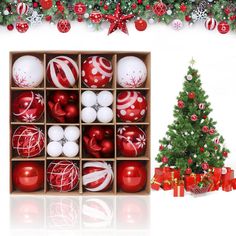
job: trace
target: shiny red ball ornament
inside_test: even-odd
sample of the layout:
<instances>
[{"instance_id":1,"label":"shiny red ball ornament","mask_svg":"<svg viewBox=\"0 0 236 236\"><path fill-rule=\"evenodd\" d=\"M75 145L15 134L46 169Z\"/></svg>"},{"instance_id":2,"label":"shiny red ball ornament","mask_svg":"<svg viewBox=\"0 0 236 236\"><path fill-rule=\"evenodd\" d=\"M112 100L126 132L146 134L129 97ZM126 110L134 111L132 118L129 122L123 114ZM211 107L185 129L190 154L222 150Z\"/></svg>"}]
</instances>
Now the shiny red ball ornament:
<instances>
[{"instance_id":1,"label":"shiny red ball ornament","mask_svg":"<svg viewBox=\"0 0 236 236\"><path fill-rule=\"evenodd\" d=\"M184 102L181 100L179 100L178 103L178 108L183 109L185 106Z\"/></svg>"},{"instance_id":2,"label":"shiny red ball ornament","mask_svg":"<svg viewBox=\"0 0 236 236\"><path fill-rule=\"evenodd\" d=\"M161 160L163 164L164 164L168 163L169 159L167 158L169 157L163 156Z\"/></svg>"},{"instance_id":3,"label":"shiny red ball ornament","mask_svg":"<svg viewBox=\"0 0 236 236\"><path fill-rule=\"evenodd\" d=\"M153 12L158 16L163 16L165 13L166 15L167 9L166 3L165 5L162 1L160 2L158 2L154 4L153 8Z\"/></svg>"},{"instance_id":4,"label":"shiny red ball ornament","mask_svg":"<svg viewBox=\"0 0 236 236\"><path fill-rule=\"evenodd\" d=\"M135 24L135 28L139 31L145 31L147 27L147 22L143 19L139 19L134 22Z\"/></svg>"},{"instance_id":5,"label":"shiny red ball ornament","mask_svg":"<svg viewBox=\"0 0 236 236\"><path fill-rule=\"evenodd\" d=\"M103 128L100 126L91 126L88 131L88 135L90 139L91 138L95 137L97 139L95 140L101 141L103 140L105 136L105 132Z\"/></svg>"},{"instance_id":6,"label":"shiny red ball ornament","mask_svg":"<svg viewBox=\"0 0 236 236\"><path fill-rule=\"evenodd\" d=\"M215 129L214 128L210 128L209 133L210 135L214 135L215 133Z\"/></svg>"},{"instance_id":7,"label":"shiny red ball ornament","mask_svg":"<svg viewBox=\"0 0 236 236\"><path fill-rule=\"evenodd\" d=\"M228 157L228 152L225 151L222 153L223 157Z\"/></svg>"},{"instance_id":8,"label":"shiny red ball ornament","mask_svg":"<svg viewBox=\"0 0 236 236\"><path fill-rule=\"evenodd\" d=\"M7 24L7 29L10 31L12 31L14 28L13 24L9 24L8 26Z\"/></svg>"},{"instance_id":9,"label":"shiny red ball ornament","mask_svg":"<svg viewBox=\"0 0 236 236\"><path fill-rule=\"evenodd\" d=\"M123 161L118 163L117 172L117 180L118 188L122 191L132 193L138 192L142 190L145 187L147 179L147 172L145 166L142 162L136 161Z\"/></svg>"},{"instance_id":10,"label":"shiny red ball ornament","mask_svg":"<svg viewBox=\"0 0 236 236\"><path fill-rule=\"evenodd\" d=\"M104 126L103 129L105 133L105 138L108 138L113 139L114 137L114 131L113 127L109 126Z\"/></svg>"},{"instance_id":11,"label":"shiny red ball ornament","mask_svg":"<svg viewBox=\"0 0 236 236\"><path fill-rule=\"evenodd\" d=\"M219 33L224 34L228 33L230 31L230 27L228 23L224 21L222 21L217 25L219 26L217 26Z\"/></svg>"},{"instance_id":12,"label":"shiny red ball ornament","mask_svg":"<svg viewBox=\"0 0 236 236\"><path fill-rule=\"evenodd\" d=\"M25 21L22 20L22 21L17 22L16 24L16 28L18 32L23 33L27 32L29 28L29 24Z\"/></svg>"},{"instance_id":13,"label":"shiny red ball ornament","mask_svg":"<svg viewBox=\"0 0 236 236\"><path fill-rule=\"evenodd\" d=\"M190 165L194 162L193 161L190 157L188 160L188 164Z\"/></svg>"},{"instance_id":14,"label":"shiny red ball ornament","mask_svg":"<svg viewBox=\"0 0 236 236\"><path fill-rule=\"evenodd\" d=\"M203 134L204 133L208 133L209 129L208 126L203 126L202 129Z\"/></svg>"},{"instance_id":15,"label":"shiny red ball ornament","mask_svg":"<svg viewBox=\"0 0 236 236\"><path fill-rule=\"evenodd\" d=\"M42 163L34 162L30 162L26 161L28 162L20 162L16 163L13 167L13 187L18 190L24 192L32 192L37 191L43 189L44 185L44 167Z\"/></svg>"},{"instance_id":16,"label":"shiny red ball ornament","mask_svg":"<svg viewBox=\"0 0 236 236\"><path fill-rule=\"evenodd\" d=\"M190 175L192 173L192 169L191 168L187 168L185 171L186 176L187 175Z\"/></svg>"},{"instance_id":17,"label":"shiny red ball ornament","mask_svg":"<svg viewBox=\"0 0 236 236\"><path fill-rule=\"evenodd\" d=\"M13 101L13 105L12 109L13 115L16 119L22 122L35 122L39 120L42 116L44 111L44 100L42 95L41 94L30 91L24 91L26 92L21 92L15 97Z\"/></svg>"},{"instance_id":18,"label":"shiny red ball ornament","mask_svg":"<svg viewBox=\"0 0 236 236\"><path fill-rule=\"evenodd\" d=\"M198 120L198 119L197 115L193 114L191 117L191 120L194 122Z\"/></svg>"},{"instance_id":19,"label":"shiny red ball ornament","mask_svg":"<svg viewBox=\"0 0 236 236\"><path fill-rule=\"evenodd\" d=\"M90 57L89 57L83 62L82 67L82 80L84 84L88 87L93 88L101 88L107 86L109 82L110 82L112 78L113 72L111 61L103 57L97 56L92 56Z\"/></svg>"},{"instance_id":20,"label":"shiny red ball ornament","mask_svg":"<svg viewBox=\"0 0 236 236\"><path fill-rule=\"evenodd\" d=\"M75 4L74 7L74 12L79 15L84 15L85 14L87 9L86 5L82 2L79 2Z\"/></svg>"},{"instance_id":21,"label":"shiny red ball ornament","mask_svg":"<svg viewBox=\"0 0 236 236\"><path fill-rule=\"evenodd\" d=\"M162 145L160 145L159 149L160 151L164 150L164 146Z\"/></svg>"},{"instance_id":22,"label":"shiny red ball ornament","mask_svg":"<svg viewBox=\"0 0 236 236\"><path fill-rule=\"evenodd\" d=\"M103 139L100 145L101 145L101 150L103 157L107 158L111 158L113 157L112 155L114 152L114 142L112 140L108 139L104 139L104 141Z\"/></svg>"},{"instance_id":23,"label":"shiny red ball ornament","mask_svg":"<svg viewBox=\"0 0 236 236\"><path fill-rule=\"evenodd\" d=\"M95 24L98 24L102 21L103 17L102 13L99 11L92 11L89 16L90 21Z\"/></svg>"},{"instance_id":24,"label":"shiny red ball ornament","mask_svg":"<svg viewBox=\"0 0 236 236\"><path fill-rule=\"evenodd\" d=\"M70 31L71 27L70 21L66 19L63 19L59 20L57 24L57 29L58 27L59 32L64 33L66 33Z\"/></svg>"},{"instance_id":25,"label":"shiny red ball ornament","mask_svg":"<svg viewBox=\"0 0 236 236\"><path fill-rule=\"evenodd\" d=\"M204 163L203 162L201 166L203 170L207 171L209 168L209 164L205 162Z\"/></svg>"},{"instance_id":26,"label":"shiny red ball ornament","mask_svg":"<svg viewBox=\"0 0 236 236\"><path fill-rule=\"evenodd\" d=\"M146 133L140 128L137 126L123 126L118 129L117 134L117 147L119 152L122 156L129 157L136 157L144 154L146 149L147 141Z\"/></svg>"},{"instance_id":27,"label":"shiny red ball ornament","mask_svg":"<svg viewBox=\"0 0 236 236\"><path fill-rule=\"evenodd\" d=\"M50 10L48 9L52 8L53 4L53 0L40 0L39 2L41 6L43 9L44 10Z\"/></svg>"},{"instance_id":28,"label":"shiny red ball ornament","mask_svg":"<svg viewBox=\"0 0 236 236\"><path fill-rule=\"evenodd\" d=\"M147 110L147 101L145 97L142 93L135 91L123 91L118 94L117 99L117 115L119 119L125 122L136 122L141 120L145 117Z\"/></svg>"},{"instance_id":29,"label":"shiny red ball ornament","mask_svg":"<svg viewBox=\"0 0 236 236\"><path fill-rule=\"evenodd\" d=\"M62 105L64 106L68 104L69 100L69 95L66 91L62 91L58 90L60 91L55 91L53 94L52 99L54 103L58 103L58 102Z\"/></svg>"},{"instance_id":30,"label":"shiny red ball ornament","mask_svg":"<svg viewBox=\"0 0 236 236\"><path fill-rule=\"evenodd\" d=\"M113 171L111 165L106 162L85 162L83 166L83 185L86 190L92 192L99 192L108 190L111 186L113 182L114 176Z\"/></svg>"},{"instance_id":31,"label":"shiny red ball ornament","mask_svg":"<svg viewBox=\"0 0 236 236\"><path fill-rule=\"evenodd\" d=\"M188 98L193 100L193 98L194 100L196 96L194 92L189 92L188 94Z\"/></svg>"},{"instance_id":32,"label":"shiny red ball ornament","mask_svg":"<svg viewBox=\"0 0 236 236\"><path fill-rule=\"evenodd\" d=\"M199 149L202 154L205 150L204 147L200 147L200 149Z\"/></svg>"},{"instance_id":33,"label":"shiny red ball ornament","mask_svg":"<svg viewBox=\"0 0 236 236\"><path fill-rule=\"evenodd\" d=\"M66 121L71 123L78 122L79 114L79 109L78 105L71 103L66 106L65 107L65 113L66 113L65 115Z\"/></svg>"}]
</instances>

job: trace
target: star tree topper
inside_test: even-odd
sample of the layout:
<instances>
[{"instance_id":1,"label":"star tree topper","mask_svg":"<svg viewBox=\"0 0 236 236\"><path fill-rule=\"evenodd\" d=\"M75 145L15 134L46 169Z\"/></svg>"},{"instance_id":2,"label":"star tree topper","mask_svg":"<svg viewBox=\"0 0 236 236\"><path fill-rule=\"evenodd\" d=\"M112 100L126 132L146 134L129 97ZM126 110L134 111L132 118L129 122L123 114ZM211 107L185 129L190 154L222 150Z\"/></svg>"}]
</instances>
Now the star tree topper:
<instances>
[{"instance_id":1,"label":"star tree topper","mask_svg":"<svg viewBox=\"0 0 236 236\"><path fill-rule=\"evenodd\" d=\"M108 20L110 23L110 27L108 33L108 35L112 33L118 29L119 29L123 32L127 34L128 34L127 24L126 26L127 21L132 19L134 16L133 14L125 15L122 14L121 10L120 3L118 3L115 10L114 15L104 15L104 18Z\"/></svg>"}]
</instances>

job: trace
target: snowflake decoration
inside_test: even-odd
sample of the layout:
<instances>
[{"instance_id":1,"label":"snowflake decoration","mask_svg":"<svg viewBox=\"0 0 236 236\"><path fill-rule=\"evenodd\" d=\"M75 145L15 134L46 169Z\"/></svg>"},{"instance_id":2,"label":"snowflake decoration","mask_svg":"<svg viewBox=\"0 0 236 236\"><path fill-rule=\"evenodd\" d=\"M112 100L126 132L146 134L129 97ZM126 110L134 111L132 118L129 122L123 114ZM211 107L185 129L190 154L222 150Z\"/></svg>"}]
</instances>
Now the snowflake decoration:
<instances>
[{"instance_id":1,"label":"snowflake decoration","mask_svg":"<svg viewBox=\"0 0 236 236\"><path fill-rule=\"evenodd\" d=\"M201 21L205 20L207 17L207 10L203 7L198 7L197 9L192 12L192 18L194 22Z\"/></svg>"},{"instance_id":2,"label":"snowflake decoration","mask_svg":"<svg viewBox=\"0 0 236 236\"><path fill-rule=\"evenodd\" d=\"M35 121L36 120L36 116L34 116L31 114L25 114L27 115L23 116L23 121L25 122L29 122L30 123Z\"/></svg>"},{"instance_id":3,"label":"snowflake decoration","mask_svg":"<svg viewBox=\"0 0 236 236\"><path fill-rule=\"evenodd\" d=\"M39 104L40 103L42 105L44 105L44 100L42 95L40 94L36 94L35 97L36 101L37 99Z\"/></svg>"},{"instance_id":4,"label":"snowflake decoration","mask_svg":"<svg viewBox=\"0 0 236 236\"><path fill-rule=\"evenodd\" d=\"M26 77L21 76L18 74L16 74L14 78L15 83L20 87L29 87L28 83L26 79Z\"/></svg>"},{"instance_id":5,"label":"snowflake decoration","mask_svg":"<svg viewBox=\"0 0 236 236\"><path fill-rule=\"evenodd\" d=\"M28 21L29 21L31 25L34 25L42 23L43 15L44 14L38 14L38 13L37 11L33 11L31 16L30 16L26 18L27 20Z\"/></svg>"},{"instance_id":6,"label":"snowflake decoration","mask_svg":"<svg viewBox=\"0 0 236 236\"><path fill-rule=\"evenodd\" d=\"M139 138L137 138L138 143L137 141L138 148L141 148L139 147L143 148L146 144L146 139L144 135L140 135Z\"/></svg>"}]
</instances>

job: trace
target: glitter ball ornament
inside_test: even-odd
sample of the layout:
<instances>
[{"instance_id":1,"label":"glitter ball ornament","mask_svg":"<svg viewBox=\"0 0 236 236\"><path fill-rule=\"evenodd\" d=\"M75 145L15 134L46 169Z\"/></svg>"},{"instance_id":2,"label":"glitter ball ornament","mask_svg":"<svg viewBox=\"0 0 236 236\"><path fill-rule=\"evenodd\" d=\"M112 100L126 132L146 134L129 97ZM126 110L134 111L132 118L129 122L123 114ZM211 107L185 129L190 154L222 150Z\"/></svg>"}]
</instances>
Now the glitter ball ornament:
<instances>
[{"instance_id":1,"label":"glitter ball ornament","mask_svg":"<svg viewBox=\"0 0 236 236\"><path fill-rule=\"evenodd\" d=\"M184 102L181 100L179 100L178 103L178 108L183 109L185 106Z\"/></svg>"},{"instance_id":2,"label":"glitter ball ornament","mask_svg":"<svg viewBox=\"0 0 236 236\"><path fill-rule=\"evenodd\" d=\"M155 3L153 7L153 12L158 16L164 16L162 15L166 14L167 10L167 8L166 4L165 4L161 1L156 3Z\"/></svg>"},{"instance_id":3,"label":"glitter ball ornament","mask_svg":"<svg viewBox=\"0 0 236 236\"><path fill-rule=\"evenodd\" d=\"M12 148L16 150L17 154L22 157L35 157L39 155L43 151L44 147L44 142L45 142L43 133L38 127L30 125L31 126L19 126L14 132L12 138Z\"/></svg>"},{"instance_id":4,"label":"glitter ball ornament","mask_svg":"<svg viewBox=\"0 0 236 236\"><path fill-rule=\"evenodd\" d=\"M90 21L95 24L98 24L102 21L103 17L102 13L99 11L92 11L89 16Z\"/></svg>"},{"instance_id":5,"label":"glitter ball ornament","mask_svg":"<svg viewBox=\"0 0 236 236\"><path fill-rule=\"evenodd\" d=\"M228 33L230 31L230 27L228 23L224 21L221 21L218 25L218 29L219 33L224 34Z\"/></svg>"},{"instance_id":6,"label":"glitter ball ornament","mask_svg":"<svg viewBox=\"0 0 236 236\"><path fill-rule=\"evenodd\" d=\"M186 176L187 175L190 175L192 173L192 169L191 168L187 168L185 171Z\"/></svg>"},{"instance_id":7,"label":"glitter ball ornament","mask_svg":"<svg viewBox=\"0 0 236 236\"><path fill-rule=\"evenodd\" d=\"M222 153L223 157L228 157L228 152L225 151Z\"/></svg>"},{"instance_id":8,"label":"glitter ball ornament","mask_svg":"<svg viewBox=\"0 0 236 236\"><path fill-rule=\"evenodd\" d=\"M64 33L66 33L70 31L71 27L70 21L65 19L60 19L62 20L59 20L57 24L57 29L58 27L59 32Z\"/></svg>"},{"instance_id":9,"label":"glitter ball ornament","mask_svg":"<svg viewBox=\"0 0 236 236\"><path fill-rule=\"evenodd\" d=\"M139 19L134 22L135 24L135 28L139 31L145 31L147 27L147 22L143 19Z\"/></svg>"},{"instance_id":10,"label":"glitter ball ornament","mask_svg":"<svg viewBox=\"0 0 236 236\"><path fill-rule=\"evenodd\" d=\"M118 150L122 156L131 157L136 157L144 154L146 149L147 141L146 133L140 128L136 126L123 126L118 129L117 136L117 146Z\"/></svg>"},{"instance_id":11,"label":"glitter ball ornament","mask_svg":"<svg viewBox=\"0 0 236 236\"><path fill-rule=\"evenodd\" d=\"M62 160L64 161L55 161L51 162L47 168L47 181L51 188L52 189L61 192L69 192L77 188L79 184L79 169L76 163L72 162L73 161L68 161Z\"/></svg>"},{"instance_id":12,"label":"glitter ball ornament","mask_svg":"<svg viewBox=\"0 0 236 236\"><path fill-rule=\"evenodd\" d=\"M140 87L145 83L147 76L147 69L145 64L140 58L132 56L128 56L123 58L118 61L117 70L117 79L118 83L121 87L128 88L136 88Z\"/></svg>"},{"instance_id":13,"label":"glitter ball ornament","mask_svg":"<svg viewBox=\"0 0 236 236\"><path fill-rule=\"evenodd\" d=\"M215 29L217 25L217 22L214 18L210 17L206 19L205 23L205 27L207 30L211 30L211 31Z\"/></svg>"},{"instance_id":14,"label":"glitter ball ornament","mask_svg":"<svg viewBox=\"0 0 236 236\"><path fill-rule=\"evenodd\" d=\"M68 88L73 87L78 80L79 74L79 70L78 66L74 60L66 56L58 56L49 61L48 65L47 66L47 78L51 85L58 88Z\"/></svg>"},{"instance_id":15,"label":"glitter ball ornament","mask_svg":"<svg viewBox=\"0 0 236 236\"><path fill-rule=\"evenodd\" d=\"M12 74L14 83L19 87L24 88L33 88L38 86L42 83L44 75L43 65L42 61L37 58L38 57L27 55L20 57L14 62L12 69Z\"/></svg>"},{"instance_id":16,"label":"glitter ball ornament","mask_svg":"<svg viewBox=\"0 0 236 236\"><path fill-rule=\"evenodd\" d=\"M209 168L209 164L204 162L204 164L203 162L201 166L203 170L208 170Z\"/></svg>"},{"instance_id":17,"label":"glitter ball ornament","mask_svg":"<svg viewBox=\"0 0 236 236\"><path fill-rule=\"evenodd\" d=\"M84 84L88 87L95 88L99 88L104 87L111 81L113 72L111 62L107 59L103 57L97 56L93 56L89 57L83 62L82 67L82 80Z\"/></svg>"},{"instance_id":18,"label":"glitter ball ornament","mask_svg":"<svg viewBox=\"0 0 236 236\"><path fill-rule=\"evenodd\" d=\"M41 6L43 9L44 10L50 10L48 9L52 8L53 4L53 0L40 0L39 2Z\"/></svg>"},{"instance_id":19,"label":"glitter ball ornament","mask_svg":"<svg viewBox=\"0 0 236 236\"><path fill-rule=\"evenodd\" d=\"M181 30L183 27L183 22L182 21L178 19L174 19L171 24L174 30Z\"/></svg>"},{"instance_id":20,"label":"glitter ball ornament","mask_svg":"<svg viewBox=\"0 0 236 236\"><path fill-rule=\"evenodd\" d=\"M169 157L163 156L161 161L163 161L161 162L165 164L166 162L167 164L169 159L167 158Z\"/></svg>"},{"instance_id":21,"label":"glitter ball ornament","mask_svg":"<svg viewBox=\"0 0 236 236\"><path fill-rule=\"evenodd\" d=\"M77 2L74 6L74 12L79 15L82 15L86 13L87 8L85 4L81 2Z\"/></svg>"},{"instance_id":22,"label":"glitter ball ornament","mask_svg":"<svg viewBox=\"0 0 236 236\"><path fill-rule=\"evenodd\" d=\"M17 120L24 122L33 122L37 121L42 117L44 110L44 100L41 94L32 92L33 91L27 91L25 92L21 92L15 97L13 101L13 105L12 109L13 115Z\"/></svg>"},{"instance_id":23,"label":"glitter ball ornament","mask_svg":"<svg viewBox=\"0 0 236 236\"><path fill-rule=\"evenodd\" d=\"M106 162L85 162L83 166L83 184L84 188L88 191L95 192L104 191L108 190L111 186L113 182L114 176L113 171L111 165Z\"/></svg>"},{"instance_id":24,"label":"glitter ball ornament","mask_svg":"<svg viewBox=\"0 0 236 236\"><path fill-rule=\"evenodd\" d=\"M26 21L22 20L20 22L19 20L16 24L16 28L19 33L24 33L28 31L29 27L29 25Z\"/></svg>"},{"instance_id":25,"label":"glitter ball ornament","mask_svg":"<svg viewBox=\"0 0 236 236\"><path fill-rule=\"evenodd\" d=\"M20 2L17 4L16 10L17 14L21 16L22 16L28 13L29 9L29 7L26 3Z\"/></svg>"},{"instance_id":26,"label":"glitter ball ornament","mask_svg":"<svg viewBox=\"0 0 236 236\"><path fill-rule=\"evenodd\" d=\"M124 91L120 93L119 93L117 97L117 114L118 118L125 122L133 122L142 120L145 116L147 111L147 102L145 96L143 96L140 92L132 91Z\"/></svg>"}]
</instances>

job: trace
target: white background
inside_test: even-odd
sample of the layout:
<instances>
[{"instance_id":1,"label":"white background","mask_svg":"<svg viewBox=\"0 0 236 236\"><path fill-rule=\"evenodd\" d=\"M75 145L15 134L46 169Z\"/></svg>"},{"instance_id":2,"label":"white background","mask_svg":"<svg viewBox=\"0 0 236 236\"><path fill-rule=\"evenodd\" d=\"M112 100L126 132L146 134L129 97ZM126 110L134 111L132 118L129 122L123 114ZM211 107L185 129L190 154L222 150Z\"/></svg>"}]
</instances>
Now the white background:
<instances>
[{"instance_id":1,"label":"white background","mask_svg":"<svg viewBox=\"0 0 236 236\"><path fill-rule=\"evenodd\" d=\"M94 224L88 226L87 223L93 221L87 218L80 219L83 208L87 206L88 198L57 198L53 200L49 198L31 198L27 197L21 198L10 197L8 193L9 181L9 84L9 51L20 50L93 50L152 51L152 161L152 170L156 165L154 159L158 151L159 144L158 140L162 138L166 131L168 124L172 122L173 108L178 94L182 87L189 62L193 56L197 62L196 66L199 70L204 88L209 96L213 108L212 117L218 122L217 129L225 138L226 144L231 151L226 164L236 169L235 121L236 81L235 67L236 59L236 34L230 34L222 36L216 32L208 32L202 27L186 28L179 33L166 26L156 25L151 27L143 33L137 32L131 24L129 28L130 36L117 32L107 37L107 28L99 32L93 32L81 25L75 23L71 31L66 34L60 34L54 26L43 25L32 29L26 34L11 32L1 29L0 42L0 87L1 129L0 142L1 146L0 167L0 222L2 233L5 231L4 235L66 235L89 235L127 235L170 234L174 235L227 234L235 232L235 220L232 216L236 209L236 192L226 193L220 191L196 198L188 195L184 198L172 198L172 192L152 192L151 197L110 198L94 199L99 200L109 209L102 221L106 223L104 228L94 230L90 229ZM69 210L62 213L63 222L67 219L63 227L57 218L55 221L50 213L54 203L61 207L65 205L78 210L73 213Z\"/></svg>"}]
</instances>

